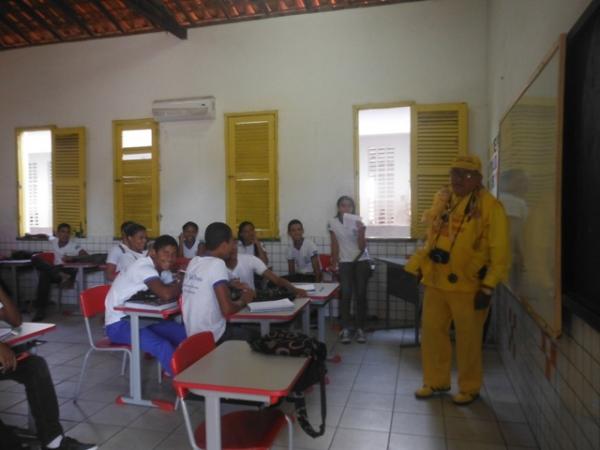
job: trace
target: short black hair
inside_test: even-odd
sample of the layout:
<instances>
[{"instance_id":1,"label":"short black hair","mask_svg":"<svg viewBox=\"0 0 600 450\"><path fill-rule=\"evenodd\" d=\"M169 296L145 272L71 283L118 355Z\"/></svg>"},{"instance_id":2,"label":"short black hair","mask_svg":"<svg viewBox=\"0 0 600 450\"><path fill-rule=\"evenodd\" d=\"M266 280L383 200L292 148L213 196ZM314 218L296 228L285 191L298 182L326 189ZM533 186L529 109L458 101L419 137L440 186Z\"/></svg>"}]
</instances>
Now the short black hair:
<instances>
[{"instance_id":1,"label":"short black hair","mask_svg":"<svg viewBox=\"0 0 600 450\"><path fill-rule=\"evenodd\" d=\"M196 223L192 221L188 221L182 226L182 230L184 230L189 227L193 227L198 233L199 227Z\"/></svg>"},{"instance_id":2,"label":"short black hair","mask_svg":"<svg viewBox=\"0 0 600 450\"><path fill-rule=\"evenodd\" d=\"M207 226L205 233L205 238L206 248L210 251L217 249L221 243L228 242L232 239L233 235L231 228L227 224L220 222L214 222Z\"/></svg>"},{"instance_id":3,"label":"short black hair","mask_svg":"<svg viewBox=\"0 0 600 450\"><path fill-rule=\"evenodd\" d=\"M337 205L338 209L342 202L347 201L351 203L352 207L352 214L355 214L355 210L356 210L354 199L351 197L346 195L342 195L344 196L339 197L336 203L336 207Z\"/></svg>"},{"instance_id":4,"label":"short black hair","mask_svg":"<svg viewBox=\"0 0 600 450\"><path fill-rule=\"evenodd\" d=\"M169 235L161 235L154 241L153 246L154 251L158 251L163 248L168 246L172 246L176 248L177 249L178 248L178 244L176 240L176 239Z\"/></svg>"},{"instance_id":5,"label":"short black hair","mask_svg":"<svg viewBox=\"0 0 600 450\"><path fill-rule=\"evenodd\" d=\"M57 232L64 228L65 228L70 231L71 231L71 227L70 224L66 223L60 223L57 227Z\"/></svg>"},{"instance_id":6,"label":"short black hair","mask_svg":"<svg viewBox=\"0 0 600 450\"><path fill-rule=\"evenodd\" d=\"M136 223L133 221L127 220L129 221L125 221L121 224L120 229L121 233L125 234L125 229L130 225Z\"/></svg>"},{"instance_id":7,"label":"short black hair","mask_svg":"<svg viewBox=\"0 0 600 450\"><path fill-rule=\"evenodd\" d=\"M129 237L133 236L139 232L144 231L146 231L146 227L143 226L143 225L132 222L130 222L123 230L124 234Z\"/></svg>"},{"instance_id":8,"label":"short black hair","mask_svg":"<svg viewBox=\"0 0 600 450\"><path fill-rule=\"evenodd\" d=\"M254 224L252 222L248 221L244 221L240 223L238 227L238 239L241 239L240 236L243 229L244 228L249 225L255 228Z\"/></svg>"},{"instance_id":9,"label":"short black hair","mask_svg":"<svg viewBox=\"0 0 600 450\"><path fill-rule=\"evenodd\" d=\"M287 230L288 228L288 232L290 232L292 226L295 225L300 225L300 226L303 230L303 225L301 221L297 219L293 219L288 223Z\"/></svg>"}]
</instances>

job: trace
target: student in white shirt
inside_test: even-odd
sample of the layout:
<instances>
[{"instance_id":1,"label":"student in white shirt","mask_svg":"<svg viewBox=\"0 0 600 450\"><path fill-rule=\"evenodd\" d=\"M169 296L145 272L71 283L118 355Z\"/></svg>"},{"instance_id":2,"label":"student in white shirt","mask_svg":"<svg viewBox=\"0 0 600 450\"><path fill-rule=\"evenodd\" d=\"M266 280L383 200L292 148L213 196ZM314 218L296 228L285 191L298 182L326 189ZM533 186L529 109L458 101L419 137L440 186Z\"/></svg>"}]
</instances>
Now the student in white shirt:
<instances>
[{"instance_id":1,"label":"student in white shirt","mask_svg":"<svg viewBox=\"0 0 600 450\"><path fill-rule=\"evenodd\" d=\"M164 235L156 239L147 256L137 260L116 278L107 295L105 302L105 326L106 334L112 343L119 344L131 344L131 335L130 322L125 314L114 309L122 305L135 294L141 291L150 290L163 301L177 300L181 292L181 282L177 280L170 284L166 284L161 280L160 272L169 271L175 262L177 251L177 242L172 236ZM140 330L140 346L142 350L155 356L160 361L162 368L171 375L171 358L175 349L186 337L185 330L182 324L169 320L160 320Z\"/></svg>"},{"instance_id":2,"label":"student in white shirt","mask_svg":"<svg viewBox=\"0 0 600 450\"><path fill-rule=\"evenodd\" d=\"M240 222L238 229L238 254L246 254L255 256L261 259L266 266L270 263L265 249L263 245L259 240L256 235L254 224L248 221Z\"/></svg>"},{"instance_id":3,"label":"student in white shirt","mask_svg":"<svg viewBox=\"0 0 600 450\"><path fill-rule=\"evenodd\" d=\"M216 222L209 225L205 232L206 254L192 259L187 267L182 290L182 316L188 336L202 332L211 331L217 344L231 339L246 340L253 338L251 331L236 324L230 324L226 323L226 317L239 311L254 299L254 292L249 289L242 290L241 297L235 301L231 299L229 284L229 274L225 262L236 247L236 243L232 235L232 230L227 224Z\"/></svg>"},{"instance_id":4,"label":"student in white shirt","mask_svg":"<svg viewBox=\"0 0 600 450\"><path fill-rule=\"evenodd\" d=\"M145 226L129 221L123 223L121 227L122 239L120 243L112 247L108 254L106 261L105 276L107 280L112 281L116 278L117 274L124 270L137 259L146 256L146 249L147 238Z\"/></svg>"},{"instance_id":5,"label":"student in white shirt","mask_svg":"<svg viewBox=\"0 0 600 450\"><path fill-rule=\"evenodd\" d=\"M226 260L227 266L230 271L230 279L237 280L255 290L254 277L256 275L264 278L277 286L285 288L290 291L294 292L297 297L308 297L306 291L296 288L287 280L278 276L273 272L258 258L252 255L242 254L238 254L238 247L234 247L230 255Z\"/></svg>"},{"instance_id":6,"label":"student in white shirt","mask_svg":"<svg viewBox=\"0 0 600 450\"><path fill-rule=\"evenodd\" d=\"M69 224L62 223L58 225L56 232L56 237L50 239L51 252L54 254L54 263L50 264L40 258L33 258L32 263L37 270L39 275L35 306L35 312L32 318L33 321L40 321L44 319L46 315L46 310L49 300L50 289L51 283L72 283L76 275L76 270L61 267L64 263L69 261L70 257L77 256L87 255L86 251L75 241L70 239L71 235L71 228Z\"/></svg>"},{"instance_id":7,"label":"student in white shirt","mask_svg":"<svg viewBox=\"0 0 600 450\"><path fill-rule=\"evenodd\" d=\"M304 239L303 234L304 232L302 223L298 219L293 219L288 224L288 234L291 240L288 249L288 266L289 274L286 278L291 281L302 282L320 282L322 277L317 248L315 244L310 240Z\"/></svg>"},{"instance_id":8,"label":"student in white shirt","mask_svg":"<svg viewBox=\"0 0 600 450\"><path fill-rule=\"evenodd\" d=\"M343 217L345 213L354 214L355 210L354 200L347 196L342 196L337 201L337 215L328 221L328 229L331 239L332 267L339 266L341 293L340 305L342 330L339 335L342 343L347 344L351 343L350 320L350 311L352 299L355 300L355 313L354 318L355 336L357 343L366 343L364 331L367 309L367 285L371 270L369 256L367 251L365 234L366 228L361 222L357 222L355 227L351 228L343 223Z\"/></svg>"},{"instance_id":9,"label":"student in white shirt","mask_svg":"<svg viewBox=\"0 0 600 450\"><path fill-rule=\"evenodd\" d=\"M189 221L182 226L182 232L179 236L179 244L178 257L182 257L190 259L203 254L205 250L204 240L198 239L199 227L195 222Z\"/></svg>"}]
</instances>

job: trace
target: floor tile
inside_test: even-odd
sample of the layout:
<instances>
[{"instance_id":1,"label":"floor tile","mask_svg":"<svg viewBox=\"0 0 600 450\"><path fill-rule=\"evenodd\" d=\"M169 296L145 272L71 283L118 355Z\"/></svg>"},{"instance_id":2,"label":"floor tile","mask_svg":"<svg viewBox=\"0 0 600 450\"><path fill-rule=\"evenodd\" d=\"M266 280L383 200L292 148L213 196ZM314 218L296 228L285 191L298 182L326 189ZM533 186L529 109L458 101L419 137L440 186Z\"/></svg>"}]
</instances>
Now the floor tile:
<instances>
[{"instance_id":1,"label":"floor tile","mask_svg":"<svg viewBox=\"0 0 600 450\"><path fill-rule=\"evenodd\" d=\"M390 435L389 450L446 450L446 443L444 439L439 437L418 436L414 435L391 433Z\"/></svg>"},{"instance_id":2,"label":"floor tile","mask_svg":"<svg viewBox=\"0 0 600 450\"><path fill-rule=\"evenodd\" d=\"M350 429L338 428L335 434L329 450L387 450L389 433L384 432L370 431Z\"/></svg>"},{"instance_id":3,"label":"floor tile","mask_svg":"<svg viewBox=\"0 0 600 450\"><path fill-rule=\"evenodd\" d=\"M444 421L442 417L408 413L394 413L391 431L393 433L417 435L435 437L444 437Z\"/></svg>"},{"instance_id":4,"label":"floor tile","mask_svg":"<svg viewBox=\"0 0 600 450\"><path fill-rule=\"evenodd\" d=\"M418 399L413 395L399 395L397 394L395 398L394 407L394 411L398 412L418 414L427 414L431 415L442 416L443 412L442 405L442 400L439 396L424 400Z\"/></svg>"},{"instance_id":5,"label":"floor tile","mask_svg":"<svg viewBox=\"0 0 600 450\"><path fill-rule=\"evenodd\" d=\"M390 428L390 424L392 419L392 411L373 410L360 408L354 408L347 406L341 418L339 426L345 428L359 429L364 430L383 431L388 432Z\"/></svg>"},{"instance_id":6,"label":"floor tile","mask_svg":"<svg viewBox=\"0 0 600 450\"><path fill-rule=\"evenodd\" d=\"M90 417L90 422L109 425L114 425L127 426L146 412L149 408L131 405L118 405L113 403L107 406Z\"/></svg>"},{"instance_id":7,"label":"floor tile","mask_svg":"<svg viewBox=\"0 0 600 450\"><path fill-rule=\"evenodd\" d=\"M471 418L486 420L495 420L495 414L493 408L489 399L482 396L469 405L459 406L453 403L451 397L447 396L442 400L443 412L446 417Z\"/></svg>"},{"instance_id":8,"label":"floor tile","mask_svg":"<svg viewBox=\"0 0 600 450\"><path fill-rule=\"evenodd\" d=\"M381 394L357 391L356 389L351 392L347 405L350 408L362 408L376 410L382 410L391 411L394 406L394 396L387 394Z\"/></svg>"},{"instance_id":9,"label":"floor tile","mask_svg":"<svg viewBox=\"0 0 600 450\"><path fill-rule=\"evenodd\" d=\"M537 443L528 425L527 424L517 423L500 422L500 428L506 443L513 446L533 447L537 447Z\"/></svg>"},{"instance_id":10,"label":"floor tile","mask_svg":"<svg viewBox=\"0 0 600 450\"><path fill-rule=\"evenodd\" d=\"M124 449L133 450L142 450L151 449L166 439L168 433L156 431L133 429L124 429L102 444L102 450L120 450Z\"/></svg>"},{"instance_id":11,"label":"floor tile","mask_svg":"<svg viewBox=\"0 0 600 450\"><path fill-rule=\"evenodd\" d=\"M468 441L474 441L483 443L500 444L505 444L499 428L497 422L470 418L445 417L446 435L448 439Z\"/></svg>"},{"instance_id":12,"label":"floor tile","mask_svg":"<svg viewBox=\"0 0 600 450\"><path fill-rule=\"evenodd\" d=\"M68 434L71 437L85 443L94 443L97 445L101 445L119 432L123 430L123 427L111 425L105 425L93 423L82 422L70 430Z\"/></svg>"},{"instance_id":13,"label":"floor tile","mask_svg":"<svg viewBox=\"0 0 600 450\"><path fill-rule=\"evenodd\" d=\"M447 450L506 450L505 444L493 444L478 442L459 440L447 440Z\"/></svg>"}]
</instances>

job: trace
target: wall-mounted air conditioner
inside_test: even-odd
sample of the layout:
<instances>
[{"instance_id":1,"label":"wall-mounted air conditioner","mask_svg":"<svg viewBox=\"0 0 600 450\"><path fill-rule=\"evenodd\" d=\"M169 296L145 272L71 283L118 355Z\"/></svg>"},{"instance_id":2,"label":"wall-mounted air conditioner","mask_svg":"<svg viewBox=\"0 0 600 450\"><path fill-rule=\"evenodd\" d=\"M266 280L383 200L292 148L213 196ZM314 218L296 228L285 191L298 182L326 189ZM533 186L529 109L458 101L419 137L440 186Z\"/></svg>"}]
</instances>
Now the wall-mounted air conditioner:
<instances>
[{"instance_id":1,"label":"wall-mounted air conditioner","mask_svg":"<svg viewBox=\"0 0 600 450\"><path fill-rule=\"evenodd\" d=\"M211 96L206 97L199 97L175 99L157 100L153 102L152 109L154 119L159 122L198 120L215 119L215 97Z\"/></svg>"}]
</instances>

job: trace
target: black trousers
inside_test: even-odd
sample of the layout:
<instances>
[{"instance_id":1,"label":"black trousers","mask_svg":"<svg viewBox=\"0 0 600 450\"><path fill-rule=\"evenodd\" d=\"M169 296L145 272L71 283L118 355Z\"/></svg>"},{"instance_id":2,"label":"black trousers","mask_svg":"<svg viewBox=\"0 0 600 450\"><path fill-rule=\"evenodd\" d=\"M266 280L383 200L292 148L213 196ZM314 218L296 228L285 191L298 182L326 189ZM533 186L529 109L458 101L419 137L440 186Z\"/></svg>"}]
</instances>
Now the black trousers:
<instances>
[{"instance_id":1,"label":"black trousers","mask_svg":"<svg viewBox=\"0 0 600 450\"><path fill-rule=\"evenodd\" d=\"M343 262L339 264L339 268L341 291L340 307L341 313L341 324L343 328L348 328L351 326L350 319L350 313L352 298L355 302L355 312L354 316L355 320L354 326L357 328L364 328L367 312L367 284L371 274L370 261L365 260L356 262Z\"/></svg>"},{"instance_id":2,"label":"black trousers","mask_svg":"<svg viewBox=\"0 0 600 450\"><path fill-rule=\"evenodd\" d=\"M0 373L0 380L12 380L24 385L31 415L33 415L38 437L43 447L64 432L59 421L59 408L53 382L46 362L43 358L36 355L31 355L18 363L16 370L5 373ZM9 442L14 438L4 425L0 423L0 443Z\"/></svg>"},{"instance_id":3,"label":"black trousers","mask_svg":"<svg viewBox=\"0 0 600 450\"><path fill-rule=\"evenodd\" d=\"M49 302L50 289L52 283L59 284L62 280L60 273L62 272L66 273L74 280L77 273L77 269L65 268L59 265L52 265L38 258L32 258L32 265L37 269L39 281L38 282L35 306L37 308L42 309L46 308Z\"/></svg>"}]
</instances>

